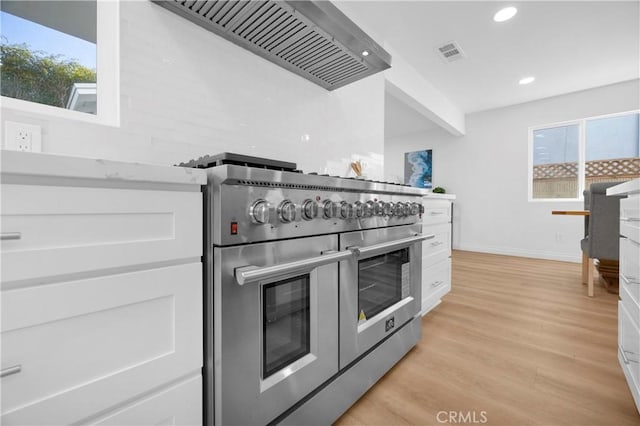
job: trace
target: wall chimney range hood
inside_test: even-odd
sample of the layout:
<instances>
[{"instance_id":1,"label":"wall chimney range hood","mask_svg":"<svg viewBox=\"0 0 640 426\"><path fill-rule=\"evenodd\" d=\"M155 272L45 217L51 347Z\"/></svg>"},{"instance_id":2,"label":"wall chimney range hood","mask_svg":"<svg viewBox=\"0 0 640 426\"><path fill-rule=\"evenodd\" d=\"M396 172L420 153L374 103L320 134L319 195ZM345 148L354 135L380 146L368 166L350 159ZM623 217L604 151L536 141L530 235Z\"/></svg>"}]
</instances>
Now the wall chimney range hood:
<instances>
[{"instance_id":1,"label":"wall chimney range hood","mask_svg":"<svg viewBox=\"0 0 640 426\"><path fill-rule=\"evenodd\" d=\"M286 1L282 0L200 0L196 1L174 0L151 0L156 3L218 35L329 90L338 88L391 67L391 56L335 6L327 0Z\"/></svg>"}]
</instances>

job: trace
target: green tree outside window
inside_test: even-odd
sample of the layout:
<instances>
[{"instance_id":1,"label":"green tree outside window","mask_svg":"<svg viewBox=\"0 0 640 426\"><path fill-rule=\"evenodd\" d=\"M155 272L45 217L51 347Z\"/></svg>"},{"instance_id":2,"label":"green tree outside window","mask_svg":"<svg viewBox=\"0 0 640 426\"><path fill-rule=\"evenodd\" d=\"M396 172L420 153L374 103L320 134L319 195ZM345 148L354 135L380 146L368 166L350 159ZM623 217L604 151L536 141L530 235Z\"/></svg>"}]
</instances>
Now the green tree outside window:
<instances>
[{"instance_id":1,"label":"green tree outside window","mask_svg":"<svg viewBox=\"0 0 640 426\"><path fill-rule=\"evenodd\" d=\"M0 91L3 96L59 107L65 108L74 83L96 83L96 71L80 64L76 61L67 59L62 55L48 55L44 52L31 50L27 44L9 44L3 37L0 47Z\"/></svg>"}]
</instances>

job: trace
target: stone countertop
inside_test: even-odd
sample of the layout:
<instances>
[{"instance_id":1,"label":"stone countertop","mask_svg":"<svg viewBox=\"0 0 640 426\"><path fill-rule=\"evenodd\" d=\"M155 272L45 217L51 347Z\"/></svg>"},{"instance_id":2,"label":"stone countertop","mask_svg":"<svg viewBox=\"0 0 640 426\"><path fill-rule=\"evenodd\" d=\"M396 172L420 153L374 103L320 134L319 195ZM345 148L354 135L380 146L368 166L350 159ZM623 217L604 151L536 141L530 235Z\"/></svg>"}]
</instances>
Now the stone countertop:
<instances>
[{"instance_id":1,"label":"stone countertop","mask_svg":"<svg viewBox=\"0 0 640 426\"><path fill-rule=\"evenodd\" d=\"M456 196L453 194L445 194L433 193L429 193L423 196L424 198L433 199L438 199L455 200Z\"/></svg>"},{"instance_id":2,"label":"stone countertop","mask_svg":"<svg viewBox=\"0 0 640 426\"><path fill-rule=\"evenodd\" d=\"M158 184L205 185L207 181L206 171L198 169L124 162L68 156L45 153L34 153L5 150L0 150L1 166L0 171L4 177L11 175L22 175L79 179L94 179L125 183L140 182Z\"/></svg>"},{"instance_id":3,"label":"stone countertop","mask_svg":"<svg viewBox=\"0 0 640 426\"><path fill-rule=\"evenodd\" d=\"M618 185L607 188L607 195L622 195L636 193L640 192L640 177L632 180L622 183Z\"/></svg>"}]
</instances>

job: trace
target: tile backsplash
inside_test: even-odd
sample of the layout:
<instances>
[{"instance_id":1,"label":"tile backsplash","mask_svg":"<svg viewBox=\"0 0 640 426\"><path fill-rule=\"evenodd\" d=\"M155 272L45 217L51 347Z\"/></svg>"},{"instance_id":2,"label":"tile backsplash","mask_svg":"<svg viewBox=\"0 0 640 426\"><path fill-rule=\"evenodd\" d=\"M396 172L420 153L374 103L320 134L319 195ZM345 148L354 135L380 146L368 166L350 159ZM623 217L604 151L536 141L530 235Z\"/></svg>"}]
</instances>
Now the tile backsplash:
<instances>
[{"instance_id":1,"label":"tile backsplash","mask_svg":"<svg viewBox=\"0 0 640 426\"><path fill-rule=\"evenodd\" d=\"M2 120L23 121L42 125L42 152L126 161L173 164L203 155L228 151L295 162L304 171L328 171L332 174L349 175L348 163L360 159L370 164L368 175L373 178L383 178L384 126L384 75L377 74L332 92L327 91L177 16L152 2L122 1L120 7L120 52L121 110L120 127L111 127L2 108Z\"/></svg>"}]
</instances>

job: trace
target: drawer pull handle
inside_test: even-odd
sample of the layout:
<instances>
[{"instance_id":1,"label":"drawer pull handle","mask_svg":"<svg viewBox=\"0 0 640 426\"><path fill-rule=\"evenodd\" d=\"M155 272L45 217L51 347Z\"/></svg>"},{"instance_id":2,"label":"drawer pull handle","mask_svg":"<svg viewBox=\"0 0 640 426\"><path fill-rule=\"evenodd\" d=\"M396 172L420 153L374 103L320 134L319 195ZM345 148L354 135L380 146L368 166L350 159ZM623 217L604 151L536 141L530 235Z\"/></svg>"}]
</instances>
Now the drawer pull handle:
<instances>
[{"instance_id":1,"label":"drawer pull handle","mask_svg":"<svg viewBox=\"0 0 640 426\"><path fill-rule=\"evenodd\" d=\"M16 365L0 370L0 378L3 378L10 375L16 374L20 372L22 368L21 365Z\"/></svg>"},{"instance_id":2,"label":"drawer pull handle","mask_svg":"<svg viewBox=\"0 0 640 426\"><path fill-rule=\"evenodd\" d=\"M444 212L440 211L431 211L430 214L431 216L440 215L444 214Z\"/></svg>"},{"instance_id":3,"label":"drawer pull handle","mask_svg":"<svg viewBox=\"0 0 640 426\"><path fill-rule=\"evenodd\" d=\"M0 233L0 240L4 241L7 240L17 240L21 239L22 235L20 232L6 232L4 233Z\"/></svg>"},{"instance_id":4,"label":"drawer pull handle","mask_svg":"<svg viewBox=\"0 0 640 426\"><path fill-rule=\"evenodd\" d=\"M444 281L439 280L434 282L430 285L433 287L437 287L444 283Z\"/></svg>"},{"instance_id":5,"label":"drawer pull handle","mask_svg":"<svg viewBox=\"0 0 640 426\"><path fill-rule=\"evenodd\" d=\"M624 364L637 363L640 361L633 360L629 360L631 359L627 358L627 353L634 354L634 353L630 351L626 351L621 347L619 347L619 352L620 352L623 359Z\"/></svg>"},{"instance_id":6,"label":"drawer pull handle","mask_svg":"<svg viewBox=\"0 0 640 426\"><path fill-rule=\"evenodd\" d=\"M620 274L624 281L625 281L629 284L631 284L640 285L640 280L638 277L628 276L624 275L626 274Z\"/></svg>"},{"instance_id":7,"label":"drawer pull handle","mask_svg":"<svg viewBox=\"0 0 640 426\"><path fill-rule=\"evenodd\" d=\"M433 247L434 247L444 244L442 241L436 241L429 244Z\"/></svg>"},{"instance_id":8,"label":"drawer pull handle","mask_svg":"<svg viewBox=\"0 0 640 426\"><path fill-rule=\"evenodd\" d=\"M628 365L629 363L629 361L626 356L625 351L621 348L619 348L619 351L622 357L624 363Z\"/></svg>"},{"instance_id":9,"label":"drawer pull handle","mask_svg":"<svg viewBox=\"0 0 640 426\"><path fill-rule=\"evenodd\" d=\"M640 218L621 217L620 217L620 221L629 222L633 222L640 221Z\"/></svg>"}]
</instances>

